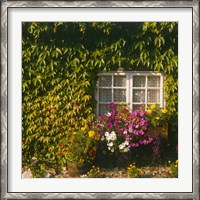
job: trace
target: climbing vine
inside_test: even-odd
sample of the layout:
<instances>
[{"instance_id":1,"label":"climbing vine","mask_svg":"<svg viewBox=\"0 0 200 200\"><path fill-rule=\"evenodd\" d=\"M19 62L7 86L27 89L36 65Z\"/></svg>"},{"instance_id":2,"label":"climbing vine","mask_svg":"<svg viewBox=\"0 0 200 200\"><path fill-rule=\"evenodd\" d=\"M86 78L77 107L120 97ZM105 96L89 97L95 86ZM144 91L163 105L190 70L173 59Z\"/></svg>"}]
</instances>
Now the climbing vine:
<instances>
[{"instance_id":1,"label":"climbing vine","mask_svg":"<svg viewBox=\"0 0 200 200\"><path fill-rule=\"evenodd\" d=\"M86 124L91 125L95 118L95 109L96 103L94 95L98 78L98 73L104 70L117 70L120 66L127 70L150 70L164 72L166 76L165 85L164 83L166 105L173 118L177 122L178 110L178 24L174 22L147 22L143 23L103 22L93 22L89 23L79 22L24 22L22 26L22 115L22 133L23 165L30 164L32 157L36 157L41 162L50 165L65 165L66 160L57 156L57 154L60 150L60 141L69 133L75 131Z\"/></svg>"}]
</instances>

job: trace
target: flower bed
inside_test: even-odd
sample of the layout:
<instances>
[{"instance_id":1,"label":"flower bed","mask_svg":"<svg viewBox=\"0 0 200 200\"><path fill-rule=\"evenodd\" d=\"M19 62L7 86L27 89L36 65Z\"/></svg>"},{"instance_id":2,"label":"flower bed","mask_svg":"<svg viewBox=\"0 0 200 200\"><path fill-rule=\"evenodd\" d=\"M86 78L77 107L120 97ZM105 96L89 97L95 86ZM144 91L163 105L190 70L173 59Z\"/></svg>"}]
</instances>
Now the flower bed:
<instances>
[{"instance_id":1,"label":"flower bed","mask_svg":"<svg viewBox=\"0 0 200 200\"><path fill-rule=\"evenodd\" d=\"M95 130L100 136L101 145L105 147L104 151L115 153L120 154L118 153L123 153L128 152L133 148L138 147L142 145L146 145L152 142L152 138L147 130L148 122L147 115L149 114L143 110L136 110L132 112L124 105L116 105L112 102L109 106L110 112L102 116L101 115L95 125Z\"/></svg>"}]
</instances>

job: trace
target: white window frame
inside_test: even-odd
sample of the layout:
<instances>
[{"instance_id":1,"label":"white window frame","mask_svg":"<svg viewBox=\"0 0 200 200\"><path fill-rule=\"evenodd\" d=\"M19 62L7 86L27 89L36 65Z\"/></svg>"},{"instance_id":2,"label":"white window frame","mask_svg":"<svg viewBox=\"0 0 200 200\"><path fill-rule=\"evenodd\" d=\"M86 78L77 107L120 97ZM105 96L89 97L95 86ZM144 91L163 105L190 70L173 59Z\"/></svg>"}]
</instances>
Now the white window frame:
<instances>
[{"instance_id":1,"label":"white window frame","mask_svg":"<svg viewBox=\"0 0 200 200\"><path fill-rule=\"evenodd\" d=\"M112 83L111 87L101 87L99 86L99 82L98 80L97 87L97 91L96 95L97 105L96 109L97 117L99 114L99 104L107 104L112 103L110 102L100 102L99 99L99 89L112 89L112 101L113 103L114 102L113 99L114 96L113 91L115 89L122 89L126 88L126 103L132 111L132 104L134 104L132 101L133 92L133 88L136 89L145 89L145 103L143 103L135 102L135 104L139 105L139 104L144 105L150 104L155 102L148 103L147 100L147 90L150 89L160 89L160 102L156 102L161 105L160 106L162 109L165 105L164 96L164 92L163 85L164 77L163 73L159 72L145 71L126 71L120 72L114 71L116 72L103 72L98 75L101 76L112 76ZM126 76L126 87L114 87L113 84L113 79L115 75L122 76ZM145 87L134 87L133 84L133 76L145 76L146 78L145 77L146 82ZM148 78L147 77L150 76L159 76L160 78L160 86L158 87L148 87L147 82Z\"/></svg>"}]
</instances>

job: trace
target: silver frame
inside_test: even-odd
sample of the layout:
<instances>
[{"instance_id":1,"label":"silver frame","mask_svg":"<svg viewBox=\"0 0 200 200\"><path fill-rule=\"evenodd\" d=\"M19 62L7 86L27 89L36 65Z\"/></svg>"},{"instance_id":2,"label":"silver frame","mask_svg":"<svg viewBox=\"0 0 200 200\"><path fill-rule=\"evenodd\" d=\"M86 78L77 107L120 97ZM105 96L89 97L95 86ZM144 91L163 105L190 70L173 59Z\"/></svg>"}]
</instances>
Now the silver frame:
<instances>
[{"instance_id":1,"label":"silver frame","mask_svg":"<svg viewBox=\"0 0 200 200\"><path fill-rule=\"evenodd\" d=\"M100 1L50 1L9 1L3 0L1 3L1 70L1 199L77 199L148 199L190 199L199 200L199 129L199 1L151 1ZM7 177L8 171L7 159L8 153L7 138L8 120L7 116L8 108L8 98L7 93L8 89L7 74L7 65L8 61L7 48L7 13L9 8L15 8L17 7L155 7L183 7L190 7L193 11L193 192L191 193L8 193L7 189L8 183Z\"/></svg>"}]
</instances>

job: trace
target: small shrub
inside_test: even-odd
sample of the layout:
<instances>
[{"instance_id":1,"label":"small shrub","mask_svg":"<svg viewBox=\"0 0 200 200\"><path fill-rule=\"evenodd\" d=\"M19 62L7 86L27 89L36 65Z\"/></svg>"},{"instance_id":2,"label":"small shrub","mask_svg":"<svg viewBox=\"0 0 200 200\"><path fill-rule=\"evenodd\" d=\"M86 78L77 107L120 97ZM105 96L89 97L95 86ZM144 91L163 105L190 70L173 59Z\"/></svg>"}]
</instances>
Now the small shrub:
<instances>
[{"instance_id":1,"label":"small shrub","mask_svg":"<svg viewBox=\"0 0 200 200\"><path fill-rule=\"evenodd\" d=\"M156 127L157 127L165 125L168 121L170 117L168 110L166 108L162 109L159 108L157 104L152 104L150 107L146 107L146 109L148 114L149 126Z\"/></svg>"},{"instance_id":2,"label":"small shrub","mask_svg":"<svg viewBox=\"0 0 200 200\"><path fill-rule=\"evenodd\" d=\"M80 165L81 164L91 164L94 162L96 155L97 148L97 144L99 139L99 135L98 135L86 125L85 126L76 131L73 131L73 132L66 135L66 136L60 144L60 151L57 156L61 156L65 158L65 159L69 161Z\"/></svg>"},{"instance_id":3,"label":"small shrub","mask_svg":"<svg viewBox=\"0 0 200 200\"><path fill-rule=\"evenodd\" d=\"M101 173L100 168L93 165L89 172L87 172L88 179L89 178L101 178L102 177Z\"/></svg>"},{"instance_id":4,"label":"small shrub","mask_svg":"<svg viewBox=\"0 0 200 200\"><path fill-rule=\"evenodd\" d=\"M130 178L139 178L141 174L141 170L137 168L135 163L132 163L132 165L131 163L127 169L129 179Z\"/></svg>"},{"instance_id":5,"label":"small shrub","mask_svg":"<svg viewBox=\"0 0 200 200\"><path fill-rule=\"evenodd\" d=\"M171 178L178 178L178 160L177 160L174 162L168 161L170 167L169 176Z\"/></svg>"}]
</instances>

